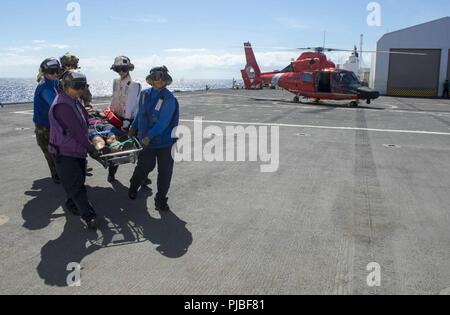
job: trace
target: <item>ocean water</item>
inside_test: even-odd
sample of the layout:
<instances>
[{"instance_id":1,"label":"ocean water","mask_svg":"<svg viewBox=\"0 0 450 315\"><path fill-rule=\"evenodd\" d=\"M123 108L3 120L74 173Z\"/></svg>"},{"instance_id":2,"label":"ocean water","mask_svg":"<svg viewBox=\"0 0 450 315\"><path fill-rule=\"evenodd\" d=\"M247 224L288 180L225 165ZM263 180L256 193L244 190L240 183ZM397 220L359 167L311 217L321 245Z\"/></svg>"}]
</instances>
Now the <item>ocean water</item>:
<instances>
[{"instance_id":1,"label":"ocean water","mask_svg":"<svg viewBox=\"0 0 450 315\"><path fill-rule=\"evenodd\" d=\"M0 78L0 103L4 104L26 102L32 102L37 84L36 79L18 79ZM170 87L170 90L175 91L193 91L204 90L207 84L212 89L228 89L232 87L232 80L202 80L182 79L180 80L175 80ZM112 95L112 80L93 80L89 82L91 91L94 97L108 97ZM145 83L141 82L144 88L150 87Z\"/></svg>"}]
</instances>

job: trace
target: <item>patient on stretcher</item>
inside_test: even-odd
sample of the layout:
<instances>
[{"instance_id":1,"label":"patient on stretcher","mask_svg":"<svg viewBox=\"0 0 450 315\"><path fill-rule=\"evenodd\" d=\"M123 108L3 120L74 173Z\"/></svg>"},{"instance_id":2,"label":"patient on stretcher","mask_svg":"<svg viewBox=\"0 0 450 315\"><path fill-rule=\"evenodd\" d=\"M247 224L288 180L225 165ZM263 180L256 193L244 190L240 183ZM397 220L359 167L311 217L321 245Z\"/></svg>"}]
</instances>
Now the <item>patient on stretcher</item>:
<instances>
[{"instance_id":1,"label":"patient on stretcher","mask_svg":"<svg viewBox=\"0 0 450 315\"><path fill-rule=\"evenodd\" d=\"M118 141L116 135L111 133L106 137L106 141L102 136L93 136L90 141L93 143L97 150L105 154L123 152L121 151L126 151L134 149L134 144L133 140L129 140L122 142Z\"/></svg>"},{"instance_id":2,"label":"patient on stretcher","mask_svg":"<svg viewBox=\"0 0 450 315\"><path fill-rule=\"evenodd\" d=\"M97 150L98 151L102 152L104 149L106 145L105 141L104 140L101 136L95 136L91 138L92 145L93 144Z\"/></svg>"},{"instance_id":3,"label":"patient on stretcher","mask_svg":"<svg viewBox=\"0 0 450 315\"><path fill-rule=\"evenodd\" d=\"M100 119L91 119L89 129L90 135L90 139L96 149L104 154L118 153L135 149L135 145L134 141L128 138L127 134L120 130L116 128L112 125Z\"/></svg>"},{"instance_id":4,"label":"patient on stretcher","mask_svg":"<svg viewBox=\"0 0 450 315\"><path fill-rule=\"evenodd\" d=\"M113 153L115 153L123 151L131 150L134 148L134 144L132 140L128 140L124 142L121 142L117 140L116 135L112 134L111 133L108 137L106 142L108 145L109 150Z\"/></svg>"}]
</instances>

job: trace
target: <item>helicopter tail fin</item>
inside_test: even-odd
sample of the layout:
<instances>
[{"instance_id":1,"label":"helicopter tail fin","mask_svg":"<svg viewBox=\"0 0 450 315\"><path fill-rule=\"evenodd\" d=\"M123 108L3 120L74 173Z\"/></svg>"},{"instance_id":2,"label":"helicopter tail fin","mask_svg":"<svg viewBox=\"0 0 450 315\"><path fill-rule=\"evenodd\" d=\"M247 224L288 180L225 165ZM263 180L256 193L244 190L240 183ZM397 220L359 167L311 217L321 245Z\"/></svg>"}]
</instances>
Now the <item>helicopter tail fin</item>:
<instances>
[{"instance_id":1,"label":"helicopter tail fin","mask_svg":"<svg viewBox=\"0 0 450 315\"><path fill-rule=\"evenodd\" d=\"M244 87L247 89L255 89L260 88L262 83L259 79L261 72L255 57L251 44L248 42L244 44L246 59L247 63L244 70L240 70L242 75L244 83Z\"/></svg>"}]
</instances>

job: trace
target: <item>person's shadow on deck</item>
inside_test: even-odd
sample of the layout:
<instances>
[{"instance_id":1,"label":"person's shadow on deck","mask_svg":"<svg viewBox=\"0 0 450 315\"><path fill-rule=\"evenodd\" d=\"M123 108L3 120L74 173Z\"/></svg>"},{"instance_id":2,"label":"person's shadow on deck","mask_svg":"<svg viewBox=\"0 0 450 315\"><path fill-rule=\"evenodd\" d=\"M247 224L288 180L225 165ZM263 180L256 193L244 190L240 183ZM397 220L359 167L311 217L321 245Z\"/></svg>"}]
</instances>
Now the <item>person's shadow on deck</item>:
<instances>
[{"instance_id":1,"label":"person's shadow on deck","mask_svg":"<svg viewBox=\"0 0 450 315\"><path fill-rule=\"evenodd\" d=\"M103 248L130 245L149 241L157 246L156 250L163 256L173 259L182 257L186 254L193 240L191 232L186 228L186 223L180 219L172 212L161 212L161 219L154 218L150 215L147 205L147 198L150 204L151 190L145 188L141 190L137 201L130 201L127 196L128 188L119 183L115 183L114 189L97 187L87 189L90 200L97 212L101 228L96 232L86 230L80 218L69 214L65 215L67 220L63 232L59 238L48 242L41 250L41 261L37 268L37 272L47 285L62 287L67 287L67 278L73 270L67 270L70 263L79 263L83 268L83 261L86 257ZM55 211L46 211L32 205L42 205L54 199L54 192L43 191L24 208L24 212L40 212L44 216ZM44 222L50 222L50 218L44 218L37 216L29 216L26 226L38 226L33 221ZM65 201L62 197L58 206L56 201L51 203L50 208L57 209ZM35 201L43 197L47 200ZM101 260L97 270L101 270Z\"/></svg>"},{"instance_id":2,"label":"person's shadow on deck","mask_svg":"<svg viewBox=\"0 0 450 315\"><path fill-rule=\"evenodd\" d=\"M24 194L29 197L35 197L26 203L22 211L22 217L24 221L23 227L29 230L34 231L45 229L52 221L65 215L55 213L64 202L64 192L62 187L55 185L50 177L44 179L36 180L33 184L31 189Z\"/></svg>"}]
</instances>

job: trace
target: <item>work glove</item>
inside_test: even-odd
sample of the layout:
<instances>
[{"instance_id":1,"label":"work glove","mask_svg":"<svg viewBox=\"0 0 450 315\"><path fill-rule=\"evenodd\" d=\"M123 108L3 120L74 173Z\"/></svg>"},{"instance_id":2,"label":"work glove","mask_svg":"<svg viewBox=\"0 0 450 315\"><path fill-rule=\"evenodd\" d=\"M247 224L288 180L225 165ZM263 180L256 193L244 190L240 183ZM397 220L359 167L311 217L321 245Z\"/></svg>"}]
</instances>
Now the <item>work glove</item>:
<instances>
[{"instance_id":1,"label":"work glove","mask_svg":"<svg viewBox=\"0 0 450 315\"><path fill-rule=\"evenodd\" d=\"M88 113L95 113L95 111L92 105L86 105L85 108Z\"/></svg>"},{"instance_id":2,"label":"work glove","mask_svg":"<svg viewBox=\"0 0 450 315\"><path fill-rule=\"evenodd\" d=\"M131 124L129 120L127 120L127 119L123 121L122 128L124 131L127 131L129 128Z\"/></svg>"},{"instance_id":3,"label":"work glove","mask_svg":"<svg viewBox=\"0 0 450 315\"><path fill-rule=\"evenodd\" d=\"M137 136L138 132L138 130L136 129L130 129L128 133L129 138L133 138Z\"/></svg>"},{"instance_id":4,"label":"work glove","mask_svg":"<svg viewBox=\"0 0 450 315\"><path fill-rule=\"evenodd\" d=\"M98 160L100 158L101 154L101 152L100 152L96 149L94 145L91 145L88 149L88 153L91 158L95 160Z\"/></svg>"},{"instance_id":5,"label":"work glove","mask_svg":"<svg viewBox=\"0 0 450 315\"><path fill-rule=\"evenodd\" d=\"M146 149L147 149L151 142L151 138L149 137L145 137L142 141L143 148Z\"/></svg>"}]
</instances>

